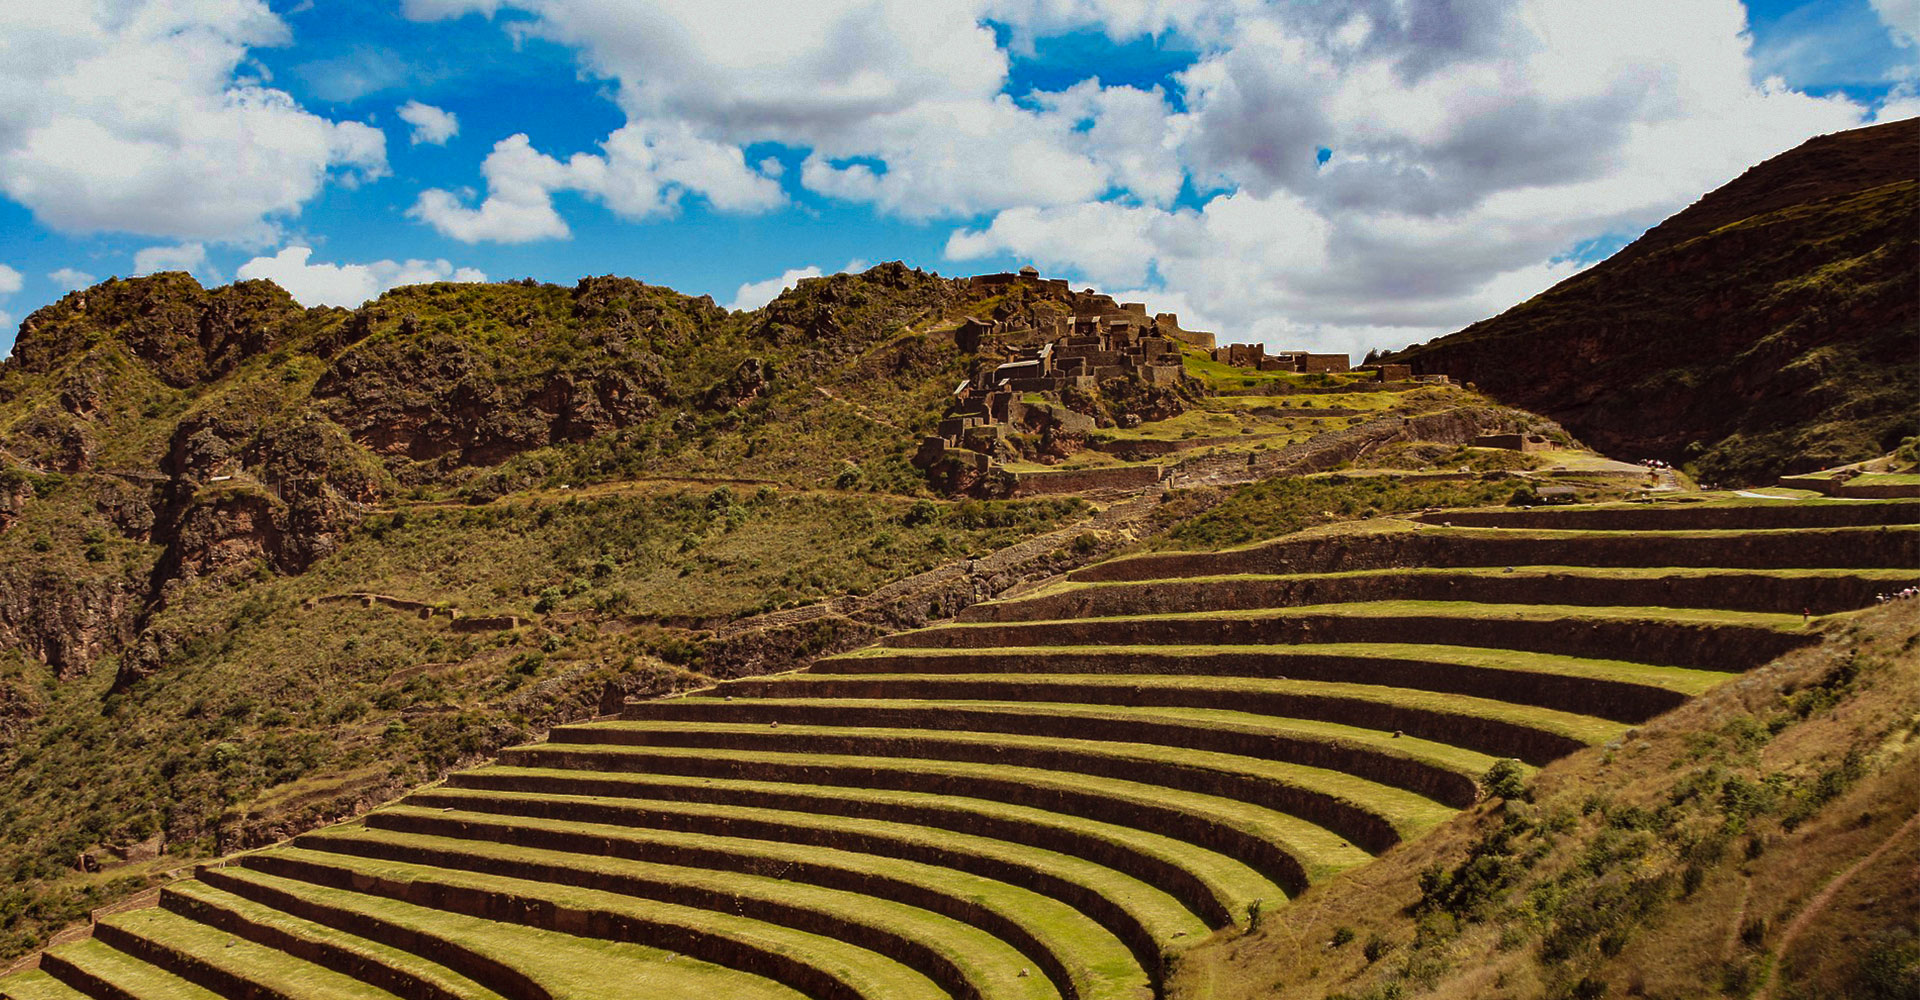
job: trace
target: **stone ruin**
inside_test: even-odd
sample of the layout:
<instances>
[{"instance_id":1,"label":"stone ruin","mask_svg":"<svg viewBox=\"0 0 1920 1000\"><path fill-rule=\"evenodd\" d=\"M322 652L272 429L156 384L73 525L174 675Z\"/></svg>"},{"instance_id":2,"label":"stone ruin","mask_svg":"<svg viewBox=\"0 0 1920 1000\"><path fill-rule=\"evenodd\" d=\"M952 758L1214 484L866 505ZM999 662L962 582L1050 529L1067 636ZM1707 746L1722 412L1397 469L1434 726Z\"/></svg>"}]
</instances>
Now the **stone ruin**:
<instances>
[{"instance_id":1,"label":"stone ruin","mask_svg":"<svg viewBox=\"0 0 1920 1000\"><path fill-rule=\"evenodd\" d=\"M1003 353L1001 362L981 369L954 389L951 403L935 434L927 437L913 463L922 469L945 469L948 489L965 490L998 470L998 457L1007 456L1006 435L1020 431L1037 432L1050 439L1082 437L1097 426L1096 417L1071 409L1061 398L1069 392L1093 394L1105 380L1132 377L1149 386L1175 386L1184 378L1181 344L1213 349L1213 333L1183 330L1173 312L1149 315L1143 303L1118 303L1110 296L1087 290L1074 293L1063 279L1044 279L1030 266L1017 273L981 275L971 279L974 290L995 294L1018 287L1040 301L1053 303L1058 311L1025 324L1018 319L964 318L952 334L959 349L976 355L996 342Z\"/></svg>"},{"instance_id":2,"label":"stone ruin","mask_svg":"<svg viewBox=\"0 0 1920 1000\"><path fill-rule=\"evenodd\" d=\"M1213 349L1211 356L1214 361L1236 367L1267 371L1278 371L1302 373L1343 373L1352 370L1349 354L1317 354L1305 351L1285 350L1269 355L1262 344L1232 344Z\"/></svg>"},{"instance_id":3,"label":"stone ruin","mask_svg":"<svg viewBox=\"0 0 1920 1000\"><path fill-rule=\"evenodd\" d=\"M1539 434L1531 433L1511 433L1482 435L1475 438L1470 442L1471 446L1484 448L1503 449L1526 453L1548 451L1554 449L1554 444L1547 438Z\"/></svg>"}]
</instances>

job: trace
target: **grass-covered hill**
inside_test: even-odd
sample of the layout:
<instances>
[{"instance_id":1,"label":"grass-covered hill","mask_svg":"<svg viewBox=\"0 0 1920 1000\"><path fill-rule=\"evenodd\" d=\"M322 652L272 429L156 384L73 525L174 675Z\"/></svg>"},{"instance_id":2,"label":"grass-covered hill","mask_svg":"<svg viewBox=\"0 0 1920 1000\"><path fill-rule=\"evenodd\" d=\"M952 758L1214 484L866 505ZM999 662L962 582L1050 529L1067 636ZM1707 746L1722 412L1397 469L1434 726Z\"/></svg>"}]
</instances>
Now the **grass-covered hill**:
<instances>
[{"instance_id":1,"label":"grass-covered hill","mask_svg":"<svg viewBox=\"0 0 1920 1000\"><path fill-rule=\"evenodd\" d=\"M1395 356L1420 370L1449 373L1510 404L1545 413L1609 454L1686 463L1705 479L1729 483L1760 481L1883 455L1917 432L1915 400L1920 398L1920 301L1914 281L1920 270L1920 118L1818 137L1749 171L1653 229L1612 257L1497 316Z\"/></svg>"},{"instance_id":2,"label":"grass-covered hill","mask_svg":"<svg viewBox=\"0 0 1920 1000\"><path fill-rule=\"evenodd\" d=\"M949 333L964 315L990 316L1016 328L1061 307L1026 288L991 289L893 265L805 282L762 309L743 313L625 278L398 288L356 310L303 308L267 281L204 289L184 273L105 282L32 314L0 371L0 787L0 954L21 953L88 908L149 884L157 873L334 820L629 695L653 694L786 667L933 618L1169 528L1226 496L1217 485L1181 492L1179 502L945 498L908 462L962 376L997 357L964 353ZM1243 482L1271 471L1380 460L1415 469L1468 461L1459 444L1483 419L1502 429L1547 424L1449 387L1362 385L1363 378L1235 372L1192 357L1183 413L1118 426L1137 396L1118 384L1082 400L1109 422L1056 469L1190 463L1183 485ZM1516 487L1493 479L1399 487L1383 479L1250 494L1222 508L1242 532L1427 504L1506 500Z\"/></svg>"}]
</instances>

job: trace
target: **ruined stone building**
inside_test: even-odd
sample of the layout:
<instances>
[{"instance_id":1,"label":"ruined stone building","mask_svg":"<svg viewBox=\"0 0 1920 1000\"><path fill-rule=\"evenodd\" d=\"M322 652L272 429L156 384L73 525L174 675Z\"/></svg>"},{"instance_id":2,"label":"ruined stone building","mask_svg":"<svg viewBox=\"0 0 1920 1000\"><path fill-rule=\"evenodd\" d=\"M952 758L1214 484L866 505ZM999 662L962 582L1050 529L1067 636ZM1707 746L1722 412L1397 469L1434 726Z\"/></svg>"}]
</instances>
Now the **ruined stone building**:
<instances>
[{"instance_id":1,"label":"ruined stone building","mask_svg":"<svg viewBox=\"0 0 1920 1000\"><path fill-rule=\"evenodd\" d=\"M971 279L976 289L995 293L1018 286L1061 307L1030 326L1011 320L967 316L952 333L958 347L970 353L981 353L992 339L1000 344L1004 360L959 385L936 434L926 438L914 463L924 468L951 461L988 473L1006 435L1016 430L1082 435L1095 427L1094 417L1069 409L1060 399L1067 390L1093 391L1107 379L1132 377L1153 385L1174 385L1183 377L1182 343L1212 349L1215 337L1207 332L1181 330L1175 313L1148 314L1144 303L1120 303L1091 289L1074 293L1063 279L1044 279L1030 266L1017 273L984 275Z\"/></svg>"},{"instance_id":2,"label":"ruined stone building","mask_svg":"<svg viewBox=\"0 0 1920 1000\"><path fill-rule=\"evenodd\" d=\"M1213 360L1230 366L1265 371L1281 371L1303 373L1343 373L1351 370L1349 354L1317 354L1305 351L1287 350L1268 355L1263 344L1232 344L1214 349L1211 354Z\"/></svg>"}]
</instances>

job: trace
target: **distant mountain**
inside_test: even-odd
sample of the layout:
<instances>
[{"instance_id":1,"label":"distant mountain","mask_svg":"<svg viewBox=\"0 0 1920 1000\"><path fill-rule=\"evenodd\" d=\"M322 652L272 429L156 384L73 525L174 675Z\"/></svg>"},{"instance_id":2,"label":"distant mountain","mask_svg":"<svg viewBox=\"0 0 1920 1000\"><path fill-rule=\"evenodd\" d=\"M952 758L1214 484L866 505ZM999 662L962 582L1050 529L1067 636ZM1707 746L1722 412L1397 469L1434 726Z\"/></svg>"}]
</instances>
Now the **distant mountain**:
<instances>
[{"instance_id":1,"label":"distant mountain","mask_svg":"<svg viewBox=\"0 0 1920 1000\"><path fill-rule=\"evenodd\" d=\"M1916 434L1920 404L1920 118L1818 137L1755 167L1648 232L1618 254L1500 315L1389 358L1466 380L1501 401L1548 414L1588 443L1617 456L1689 463L1709 481L1752 482L1871 457Z\"/></svg>"}]
</instances>

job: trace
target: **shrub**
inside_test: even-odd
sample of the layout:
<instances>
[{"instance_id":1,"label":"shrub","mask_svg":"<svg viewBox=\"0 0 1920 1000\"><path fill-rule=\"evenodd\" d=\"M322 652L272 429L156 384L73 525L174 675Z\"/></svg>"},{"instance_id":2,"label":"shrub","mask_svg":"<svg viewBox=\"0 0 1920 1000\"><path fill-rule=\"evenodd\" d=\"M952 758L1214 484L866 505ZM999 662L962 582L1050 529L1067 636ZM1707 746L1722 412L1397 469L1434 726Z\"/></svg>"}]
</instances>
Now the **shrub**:
<instances>
[{"instance_id":1,"label":"shrub","mask_svg":"<svg viewBox=\"0 0 1920 1000\"><path fill-rule=\"evenodd\" d=\"M1510 758L1496 761L1481 778L1480 784L1484 791L1489 795L1509 800L1517 800L1525 797L1526 789L1523 778L1523 770L1519 761Z\"/></svg>"}]
</instances>

